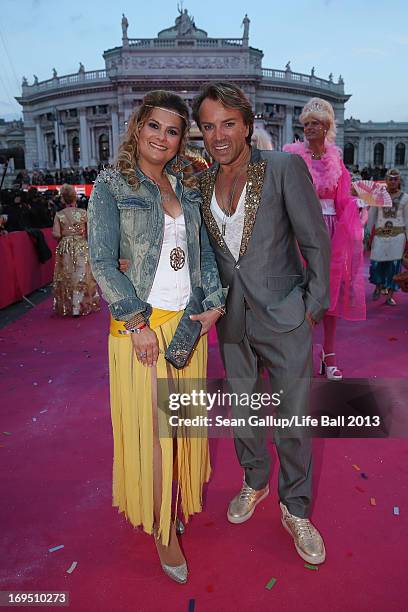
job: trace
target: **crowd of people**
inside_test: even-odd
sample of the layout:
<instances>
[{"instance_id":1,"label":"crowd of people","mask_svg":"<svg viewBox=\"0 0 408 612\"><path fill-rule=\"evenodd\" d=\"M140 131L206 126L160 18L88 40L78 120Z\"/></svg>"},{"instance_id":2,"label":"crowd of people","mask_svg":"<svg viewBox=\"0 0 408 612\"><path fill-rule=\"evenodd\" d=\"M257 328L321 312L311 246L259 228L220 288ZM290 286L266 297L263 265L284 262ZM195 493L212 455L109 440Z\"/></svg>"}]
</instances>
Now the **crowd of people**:
<instances>
[{"instance_id":1,"label":"crowd of people","mask_svg":"<svg viewBox=\"0 0 408 612\"><path fill-rule=\"evenodd\" d=\"M21 189L5 190L1 190L0 219L0 234L5 234L16 231L21 231L30 228L43 228L52 227L54 220L55 214L64 207L58 190L48 190L44 192L40 192L34 186L26 190ZM77 198L78 202L78 208L86 209L88 204L88 199L85 195L81 195Z\"/></svg>"},{"instance_id":2,"label":"crowd of people","mask_svg":"<svg viewBox=\"0 0 408 612\"><path fill-rule=\"evenodd\" d=\"M351 174L353 180L360 180L358 179L380 181L385 180L388 169L382 165L373 167L370 165L366 166L360 171L358 164L353 166L348 167Z\"/></svg>"},{"instance_id":3,"label":"crowd of people","mask_svg":"<svg viewBox=\"0 0 408 612\"><path fill-rule=\"evenodd\" d=\"M62 170L49 171L51 170L37 170L30 172L23 170L17 173L15 180L15 186L30 185L36 186L41 185L84 184L89 184L94 182L100 169L102 168L98 167L98 169L86 167L87 168L65 168Z\"/></svg>"}]
</instances>

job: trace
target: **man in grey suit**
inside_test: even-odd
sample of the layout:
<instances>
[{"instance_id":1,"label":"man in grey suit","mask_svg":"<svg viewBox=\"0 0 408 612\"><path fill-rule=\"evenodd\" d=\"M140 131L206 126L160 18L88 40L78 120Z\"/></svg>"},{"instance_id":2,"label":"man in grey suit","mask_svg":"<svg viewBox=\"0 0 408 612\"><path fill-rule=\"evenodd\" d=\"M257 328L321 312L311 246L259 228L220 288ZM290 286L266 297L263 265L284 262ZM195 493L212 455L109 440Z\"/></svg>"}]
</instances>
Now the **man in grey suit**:
<instances>
[{"instance_id":1,"label":"man in grey suit","mask_svg":"<svg viewBox=\"0 0 408 612\"><path fill-rule=\"evenodd\" d=\"M204 200L202 212L216 257L223 286L229 288L225 315L218 321L217 330L227 378L234 392L255 390L261 367L266 367L273 385L284 392L279 410L280 416L307 415L310 389L312 328L322 317L329 304L329 272L330 242L317 197L305 163L299 156L271 151L260 151L250 146L254 117L250 102L238 87L226 81L207 85L193 102L193 116L202 133L206 149L217 162L199 177ZM312 480L311 439L292 429L289 437L275 427L274 436L280 464L278 489L283 525L292 536L297 551L304 560L316 564L325 561L325 548L321 536L309 519ZM242 489L229 504L227 516L231 523L242 523L251 517L257 505L269 492L270 457L266 447L266 430L254 427L249 432L234 431L234 441L238 459L245 472ZM234 417L243 409L236 405ZM304 269L301 255L308 265Z\"/></svg>"}]
</instances>

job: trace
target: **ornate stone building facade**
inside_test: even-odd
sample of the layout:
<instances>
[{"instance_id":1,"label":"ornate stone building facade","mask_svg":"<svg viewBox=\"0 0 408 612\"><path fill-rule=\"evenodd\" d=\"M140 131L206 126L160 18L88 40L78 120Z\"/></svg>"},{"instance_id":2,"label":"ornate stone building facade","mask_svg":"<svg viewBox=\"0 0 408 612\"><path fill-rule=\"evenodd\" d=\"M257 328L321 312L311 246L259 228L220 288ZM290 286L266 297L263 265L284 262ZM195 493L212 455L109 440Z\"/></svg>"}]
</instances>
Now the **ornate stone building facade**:
<instances>
[{"instance_id":1,"label":"ornate stone building facade","mask_svg":"<svg viewBox=\"0 0 408 612\"><path fill-rule=\"evenodd\" d=\"M128 22L124 14L122 20L122 45L104 52L105 70L86 71L81 63L77 73L59 76L54 68L52 79L40 82L35 76L32 85L23 79L22 95L17 99L24 109L26 169L80 166L92 166L112 160L130 114L150 89L164 88L178 92L189 104L204 82L223 79L232 80L242 87L252 101L256 113L263 118L277 149L302 132L298 119L303 104L312 96L317 95L328 99L334 106L339 127L339 145L343 145L344 105L349 96L344 93L344 84L341 78L336 84L331 77L327 80L316 77L313 69L309 75L292 72L289 61L284 70L262 68L263 51L249 45L249 20L246 15L243 21L243 36L239 38L210 38L205 31L196 27L194 20L185 10L179 12L174 26L160 32L155 39L128 38ZM199 133L193 129L191 135L199 140Z\"/></svg>"},{"instance_id":2,"label":"ornate stone building facade","mask_svg":"<svg viewBox=\"0 0 408 612\"><path fill-rule=\"evenodd\" d=\"M404 176L408 176L408 122L362 122L353 118L345 120L345 132L344 155L345 162L351 165L358 165L360 169L367 166L378 167L398 167Z\"/></svg>"},{"instance_id":3,"label":"ornate stone building facade","mask_svg":"<svg viewBox=\"0 0 408 612\"><path fill-rule=\"evenodd\" d=\"M104 52L105 69L87 72L81 62L76 73L59 76L54 67L52 79L40 82L35 75L32 85L23 78L22 95L17 99L23 108L25 137L26 169L91 166L112 161L131 112L140 104L144 95L151 89L168 89L178 92L189 104L204 82L223 79L234 81L243 89L251 100L256 114L270 133L276 150L302 136L302 128L299 119L301 108L310 97L317 96L327 99L334 107L338 128L337 144L343 147L346 139L350 153L353 144L354 163L367 164L374 153L374 129L378 124L362 124L353 120L344 123L344 106L350 96L344 92L344 82L340 75L336 83L330 74L328 79L316 77L314 67L309 74L293 72L289 61L283 69L264 68L262 64L263 52L249 44L250 19L245 15L243 22L243 35L239 38L212 38L203 30L196 27L193 17L185 10L180 10L173 26L161 31L156 38L128 38L128 20L122 15L122 45ZM377 133L384 148L384 164L393 156L386 132L381 130ZM191 136L201 146L200 132L192 127ZM395 138L405 144L406 138L400 139L397 133Z\"/></svg>"}]
</instances>

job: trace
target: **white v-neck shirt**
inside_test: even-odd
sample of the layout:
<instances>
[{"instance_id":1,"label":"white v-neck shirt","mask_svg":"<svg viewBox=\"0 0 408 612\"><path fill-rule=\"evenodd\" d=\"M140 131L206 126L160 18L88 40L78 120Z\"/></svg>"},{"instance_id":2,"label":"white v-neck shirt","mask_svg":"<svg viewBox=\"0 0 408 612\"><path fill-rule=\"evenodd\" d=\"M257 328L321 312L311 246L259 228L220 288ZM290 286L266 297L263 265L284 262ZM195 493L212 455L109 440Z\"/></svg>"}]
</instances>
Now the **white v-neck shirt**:
<instances>
[{"instance_id":1,"label":"white v-neck shirt","mask_svg":"<svg viewBox=\"0 0 408 612\"><path fill-rule=\"evenodd\" d=\"M222 225L225 224L225 234L223 237L228 248L236 261L239 259L239 255L242 238L245 214L245 210L246 184L245 184L235 211L231 217L226 216L218 204L214 188L211 204L211 211L221 233L222 233Z\"/></svg>"}]
</instances>

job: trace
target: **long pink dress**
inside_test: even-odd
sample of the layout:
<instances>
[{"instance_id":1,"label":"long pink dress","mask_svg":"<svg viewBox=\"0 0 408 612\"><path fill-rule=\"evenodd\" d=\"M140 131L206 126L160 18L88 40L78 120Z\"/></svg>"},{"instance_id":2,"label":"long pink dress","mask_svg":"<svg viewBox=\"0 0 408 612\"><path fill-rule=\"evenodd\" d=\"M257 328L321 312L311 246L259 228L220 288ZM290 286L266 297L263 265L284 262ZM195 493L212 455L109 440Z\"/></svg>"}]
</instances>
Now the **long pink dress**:
<instances>
[{"instance_id":1,"label":"long pink dress","mask_svg":"<svg viewBox=\"0 0 408 612\"><path fill-rule=\"evenodd\" d=\"M365 285L361 231L361 224L355 199L350 194L351 178L341 158L341 150L334 145L326 143L326 152L321 160L312 160L311 156L304 143L300 142L284 146L284 151L300 155L306 163L311 174L316 191L322 205L322 210L331 239L332 251L330 265L330 306L327 314L340 317L349 320L366 320ZM331 202L334 207L330 214L325 214Z\"/></svg>"}]
</instances>

